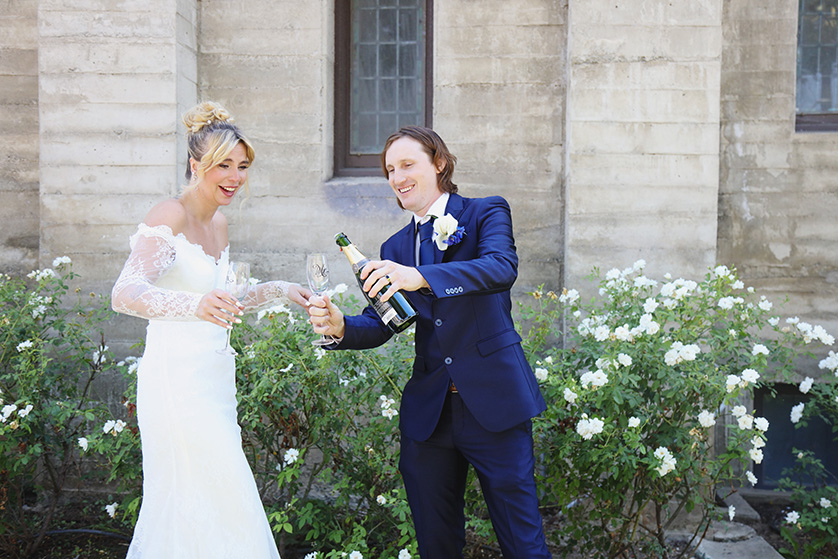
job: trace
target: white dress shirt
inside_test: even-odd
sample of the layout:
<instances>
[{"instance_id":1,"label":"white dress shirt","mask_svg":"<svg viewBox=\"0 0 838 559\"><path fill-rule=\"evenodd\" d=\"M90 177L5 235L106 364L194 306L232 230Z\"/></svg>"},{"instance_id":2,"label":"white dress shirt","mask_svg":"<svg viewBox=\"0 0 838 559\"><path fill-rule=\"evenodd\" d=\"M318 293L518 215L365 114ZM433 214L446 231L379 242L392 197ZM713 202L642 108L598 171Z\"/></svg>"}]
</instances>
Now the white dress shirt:
<instances>
[{"instance_id":1,"label":"white dress shirt","mask_svg":"<svg viewBox=\"0 0 838 559\"><path fill-rule=\"evenodd\" d=\"M414 213L413 215L414 219L415 242L414 253L415 258L414 262L419 262L419 246L420 244L418 232L418 227L426 222L433 217L440 217L444 215L450 195L448 192L441 194L431 205L424 217L421 217Z\"/></svg>"}]
</instances>

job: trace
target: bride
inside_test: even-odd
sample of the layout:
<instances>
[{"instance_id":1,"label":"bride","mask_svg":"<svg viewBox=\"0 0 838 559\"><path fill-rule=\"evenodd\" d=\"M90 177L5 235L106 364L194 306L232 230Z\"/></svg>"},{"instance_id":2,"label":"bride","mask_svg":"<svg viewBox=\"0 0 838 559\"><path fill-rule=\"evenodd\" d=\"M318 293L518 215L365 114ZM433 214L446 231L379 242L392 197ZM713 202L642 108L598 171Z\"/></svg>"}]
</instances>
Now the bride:
<instances>
[{"instance_id":1,"label":"bride","mask_svg":"<svg viewBox=\"0 0 838 559\"><path fill-rule=\"evenodd\" d=\"M229 260L227 220L218 208L229 205L242 187L247 188L247 171L254 158L254 150L223 107L208 101L189 110L183 117L188 133L189 183L178 198L166 200L153 207L130 240L131 253L112 291L114 311L149 319L145 349L138 371L137 407L143 458L143 500L127 559L279 558L276 546L253 477L242 450L236 411L235 358L215 351L225 346L226 331L241 320L242 311L284 298L305 306L311 293L299 285L279 281L263 283L251 288L241 302L223 289Z\"/></svg>"}]
</instances>

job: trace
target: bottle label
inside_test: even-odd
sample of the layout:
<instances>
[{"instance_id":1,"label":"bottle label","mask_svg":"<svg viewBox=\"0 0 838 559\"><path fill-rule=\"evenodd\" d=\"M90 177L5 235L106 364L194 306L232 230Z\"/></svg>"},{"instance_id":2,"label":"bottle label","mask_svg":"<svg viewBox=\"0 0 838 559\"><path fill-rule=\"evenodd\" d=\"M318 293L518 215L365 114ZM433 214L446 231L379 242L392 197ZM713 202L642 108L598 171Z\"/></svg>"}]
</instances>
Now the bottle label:
<instances>
[{"instance_id":1,"label":"bottle label","mask_svg":"<svg viewBox=\"0 0 838 559\"><path fill-rule=\"evenodd\" d=\"M397 316L397 311L389 303L385 302L383 303L376 299L373 303L374 308L384 324L387 325L391 321Z\"/></svg>"},{"instance_id":2,"label":"bottle label","mask_svg":"<svg viewBox=\"0 0 838 559\"><path fill-rule=\"evenodd\" d=\"M396 318L397 318L397 314L396 310L391 307L390 308L381 318L382 322L386 325L391 321Z\"/></svg>"}]
</instances>

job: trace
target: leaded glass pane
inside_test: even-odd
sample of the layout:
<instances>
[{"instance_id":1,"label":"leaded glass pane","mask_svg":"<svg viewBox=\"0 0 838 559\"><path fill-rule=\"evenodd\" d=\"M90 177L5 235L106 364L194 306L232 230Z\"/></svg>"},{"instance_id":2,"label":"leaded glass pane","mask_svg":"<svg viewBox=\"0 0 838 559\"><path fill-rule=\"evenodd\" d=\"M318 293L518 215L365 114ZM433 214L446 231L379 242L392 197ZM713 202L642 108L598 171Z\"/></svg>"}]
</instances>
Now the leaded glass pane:
<instances>
[{"instance_id":1,"label":"leaded glass pane","mask_svg":"<svg viewBox=\"0 0 838 559\"><path fill-rule=\"evenodd\" d=\"M408 124L423 124L424 104L424 0L352 0L352 35L350 109L350 154L378 154L387 137L401 126Z\"/></svg>"},{"instance_id":2,"label":"leaded glass pane","mask_svg":"<svg viewBox=\"0 0 838 559\"><path fill-rule=\"evenodd\" d=\"M399 124L398 115L395 113L383 113L379 115L379 137L384 138L382 141L382 145L388 136L399 128ZM380 152L381 146L376 149Z\"/></svg>"},{"instance_id":3,"label":"leaded glass pane","mask_svg":"<svg viewBox=\"0 0 838 559\"><path fill-rule=\"evenodd\" d=\"M398 58L397 57L397 44L381 44L379 48L379 77L395 77L397 74L396 67Z\"/></svg>"},{"instance_id":4,"label":"leaded glass pane","mask_svg":"<svg viewBox=\"0 0 838 559\"><path fill-rule=\"evenodd\" d=\"M838 20L831 18L824 18L821 33L820 41L821 45L836 45L836 23Z\"/></svg>"},{"instance_id":5,"label":"leaded glass pane","mask_svg":"<svg viewBox=\"0 0 838 559\"><path fill-rule=\"evenodd\" d=\"M800 0L799 7L798 51L797 62L797 114L818 114L838 112L838 0Z\"/></svg>"},{"instance_id":6,"label":"leaded glass pane","mask_svg":"<svg viewBox=\"0 0 838 559\"><path fill-rule=\"evenodd\" d=\"M404 9L399 11L399 35L402 41L416 41L418 38L417 34L419 30L417 23L417 19L418 15L417 10L412 10Z\"/></svg>"},{"instance_id":7,"label":"leaded glass pane","mask_svg":"<svg viewBox=\"0 0 838 559\"><path fill-rule=\"evenodd\" d=\"M396 79L381 79L379 82L379 109L383 112L393 113L397 112L399 105L397 97L397 92L398 88Z\"/></svg>"},{"instance_id":8,"label":"leaded glass pane","mask_svg":"<svg viewBox=\"0 0 838 559\"><path fill-rule=\"evenodd\" d=\"M398 91L399 99L398 98L399 105L403 107L414 106L418 104L416 98L419 93L416 89L416 81L408 79L400 79Z\"/></svg>"},{"instance_id":9,"label":"leaded glass pane","mask_svg":"<svg viewBox=\"0 0 838 559\"><path fill-rule=\"evenodd\" d=\"M390 43L396 43L398 34L397 23L398 9L394 8L389 9L381 9L379 12L379 29L378 40L379 44Z\"/></svg>"},{"instance_id":10,"label":"leaded glass pane","mask_svg":"<svg viewBox=\"0 0 838 559\"><path fill-rule=\"evenodd\" d=\"M358 46L356 62L354 66L355 73L353 81L369 78L375 79L378 74L377 70L378 62L378 50L374 45L362 44Z\"/></svg>"},{"instance_id":11,"label":"leaded glass pane","mask_svg":"<svg viewBox=\"0 0 838 559\"><path fill-rule=\"evenodd\" d=\"M360 21L359 26L360 43L363 44L370 45L375 43L377 38L378 26L377 17L378 19L378 13L376 9L364 9L359 11L359 17Z\"/></svg>"},{"instance_id":12,"label":"leaded glass pane","mask_svg":"<svg viewBox=\"0 0 838 559\"><path fill-rule=\"evenodd\" d=\"M378 97L377 92L378 80L374 79L364 79L359 81L359 85L358 108L361 113L374 113L377 107L377 101Z\"/></svg>"},{"instance_id":13,"label":"leaded glass pane","mask_svg":"<svg viewBox=\"0 0 838 559\"><path fill-rule=\"evenodd\" d=\"M377 116L373 113L363 113L358 116L356 128L353 129L353 135L357 135L358 141L360 144L367 145L373 144L377 141L378 131L377 132L378 121Z\"/></svg>"},{"instance_id":14,"label":"leaded glass pane","mask_svg":"<svg viewBox=\"0 0 838 559\"><path fill-rule=\"evenodd\" d=\"M802 10L807 13L814 12L819 10L821 5L821 0L803 0L802 5L803 6Z\"/></svg>"}]
</instances>

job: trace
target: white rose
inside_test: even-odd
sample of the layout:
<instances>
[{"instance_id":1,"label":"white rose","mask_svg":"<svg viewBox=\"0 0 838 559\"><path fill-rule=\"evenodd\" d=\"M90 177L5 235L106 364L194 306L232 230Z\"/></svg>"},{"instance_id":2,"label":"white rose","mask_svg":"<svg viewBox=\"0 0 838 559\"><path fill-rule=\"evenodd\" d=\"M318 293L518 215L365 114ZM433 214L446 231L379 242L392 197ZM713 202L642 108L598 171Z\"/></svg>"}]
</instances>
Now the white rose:
<instances>
[{"instance_id":1,"label":"white rose","mask_svg":"<svg viewBox=\"0 0 838 559\"><path fill-rule=\"evenodd\" d=\"M713 427L715 424L715 419L714 414L706 410L702 410L698 416L698 420L701 426L707 428Z\"/></svg>"},{"instance_id":2,"label":"white rose","mask_svg":"<svg viewBox=\"0 0 838 559\"><path fill-rule=\"evenodd\" d=\"M285 463L289 465L294 463L298 460L299 456L299 450L294 448L290 448L284 453L283 460Z\"/></svg>"},{"instance_id":3,"label":"white rose","mask_svg":"<svg viewBox=\"0 0 838 559\"><path fill-rule=\"evenodd\" d=\"M754 419L754 425L756 429L763 432L768 431L769 423L767 419L763 417L758 417Z\"/></svg>"}]
</instances>

